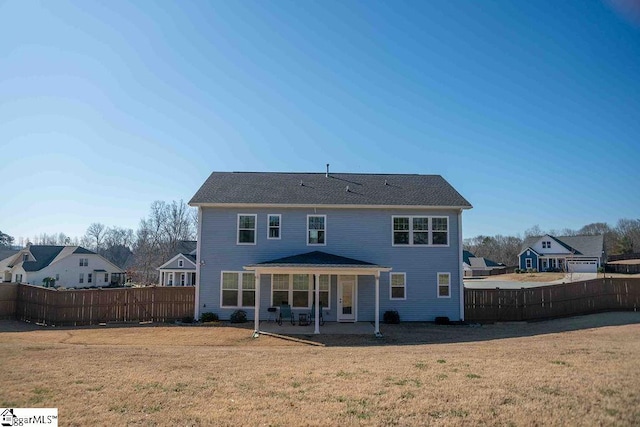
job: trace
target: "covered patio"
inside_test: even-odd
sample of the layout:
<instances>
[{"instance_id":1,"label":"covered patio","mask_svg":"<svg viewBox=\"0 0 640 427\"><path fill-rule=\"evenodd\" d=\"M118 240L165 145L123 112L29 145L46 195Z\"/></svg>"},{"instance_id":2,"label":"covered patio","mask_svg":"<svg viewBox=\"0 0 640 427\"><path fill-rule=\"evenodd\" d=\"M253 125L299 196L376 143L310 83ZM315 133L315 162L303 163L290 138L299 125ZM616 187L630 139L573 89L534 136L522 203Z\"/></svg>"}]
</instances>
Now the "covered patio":
<instances>
[{"instance_id":1,"label":"covered patio","mask_svg":"<svg viewBox=\"0 0 640 427\"><path fill-rule=\"evenodd\" d=\"M313 280L313 311L311 315L311 325L305 326L287 324L286 327L291 333L310 334L321 334L320 305L314 302L320 301L320 277L324 275L335 275L343 279L339 286L341 290L337 296L338 304L338 322L328 322L322 327L323 331L337 328L348 322L354 325L351 329L366 331L361 333L371 333L371 322L357 322L356 309L353 302L356 294L357 282L357 276L373 276L375 280L375 299L373 333L377 336L381 336L379 327L380 319L380 272L389 272L391 268L367 262L318 251L306 253L245 266L243 268L248 271L253 272L255 280L255 292L254 337L258 337L263 327L272 330L271 324L260 322L260 287L261 275L278 275L287 274L310 275ZM274 333L284 333L285 322L281 327L274 322Z\"/></svg>"},{"instance_id":2,"label":"covered patio","mask_svg":"<svg viewBox=\"0 0 640 427\"><path fill-rule=\"evenodd\" d=\"M320 326L322 334L331 335L369 335L375 332L375 325L371 322L356 322L352 323L330 322L326 322L324 325ZM311 335L315 334L315 326L313 323L301 326L297 323L295 325L285 322L281 325L274 321L263 321L260 322L259 333L268 333L278 335Z\"/></svg>"}]
</instances>

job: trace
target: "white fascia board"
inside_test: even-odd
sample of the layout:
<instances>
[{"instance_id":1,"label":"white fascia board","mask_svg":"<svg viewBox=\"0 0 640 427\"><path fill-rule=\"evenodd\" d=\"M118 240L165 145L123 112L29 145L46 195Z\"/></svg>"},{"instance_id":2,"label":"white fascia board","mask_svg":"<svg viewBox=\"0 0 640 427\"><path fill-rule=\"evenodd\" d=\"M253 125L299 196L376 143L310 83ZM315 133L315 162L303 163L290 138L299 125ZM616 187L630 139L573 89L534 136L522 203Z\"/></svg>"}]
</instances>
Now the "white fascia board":
<instances>
[{"instance_id":1,"label":"white fascia board","mask_svg":"<svg viewBox=\"0 0 640 427\"><path fill-rule=\"evenodd\" d=\"M188 262L192 264L194 268L196 267L196 263L195 263L189 259L181 253L180 253L175 256L160 266L155 270L158 270L163 269L166 265L176 260L181 257Z\"/></svg>"},{"instance_id":2,"label":"white fascia board","mask_svg":"<svg viewBox=\"0 0 640 427\"><path fill-rule=\"evenodd\" d=\"M324 208L347 209L419 209L442 210L449 210L472 209L472 205L464 206L436 206L414 205L367 205L345 204L305 204L251 203L189 203L190 206L195 207L239 208L272 208L276 207L285 208Z\"/></svg>"},{"instance_id":3,"label":"white fascia board","mask_svg":"<svg viewBox=\"0 0 640 427\"><path fill-rule=\"evenodd\" d=\"M388 272L393 269L389 267L371 268L353 268L319 267L266 267L244 266L243 269L249 271L253 271L257 274L312 274L316 273L320 274L339 275L372 275L374 276L383 272Z\"/></svg>"}]
</instances>

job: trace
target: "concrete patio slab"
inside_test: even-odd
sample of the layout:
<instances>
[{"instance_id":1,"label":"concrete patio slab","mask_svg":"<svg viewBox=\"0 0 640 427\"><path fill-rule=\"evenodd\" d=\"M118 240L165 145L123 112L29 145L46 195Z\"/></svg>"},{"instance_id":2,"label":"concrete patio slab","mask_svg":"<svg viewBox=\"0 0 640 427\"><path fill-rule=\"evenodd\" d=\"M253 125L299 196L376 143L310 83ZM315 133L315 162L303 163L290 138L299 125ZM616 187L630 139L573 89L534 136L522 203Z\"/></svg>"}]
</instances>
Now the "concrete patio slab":
<instances>
[{"instance_id":1,"label":"concrete patio slab","mask_svg":"<svg viewBox=\"0 0 640 427\"><path fill-rule=\"evenodd\" d=\"M338 323L340 322L327 322L322 326L320 326L320 334L333 335L374 335L374 326L372 322ZM284 335L314 335L314 323L307 326L300 326L297 322L294 326L289 322L284 322L281 326L274 322L262 321L260 324L260 331Z\"/></svg>"}]
</instances>

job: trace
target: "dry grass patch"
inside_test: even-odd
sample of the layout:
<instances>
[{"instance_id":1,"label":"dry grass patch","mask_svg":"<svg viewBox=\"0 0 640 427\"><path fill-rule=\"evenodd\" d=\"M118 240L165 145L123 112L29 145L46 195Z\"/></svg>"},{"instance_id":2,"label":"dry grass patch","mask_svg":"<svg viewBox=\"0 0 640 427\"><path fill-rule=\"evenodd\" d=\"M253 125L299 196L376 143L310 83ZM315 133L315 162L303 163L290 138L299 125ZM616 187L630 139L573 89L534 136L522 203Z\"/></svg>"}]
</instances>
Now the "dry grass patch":
<instances>
[{"instance_id":1,"label":"dry grass patch","mask_svg":"<svg viewBox=\"0 0 640 427\"><path fill-rule=\"evenodd\" d=\"M369 341L369 337L322 337L326 347L307 346L271 338L247 339L251 331L244 328L157 327L52 329L0 332L0 364L4 369L0 406L58 406L61 425L122 424L151 425L500 425L577 425L638 425L640 421L640 324L639 313L590 316L578 322L579 330L568 320L530 324L489 325L476 328L427 325L384 325L385 339ZM622 320L611 321L611 316L622 316Z\"/></svg>"}]
</instances>

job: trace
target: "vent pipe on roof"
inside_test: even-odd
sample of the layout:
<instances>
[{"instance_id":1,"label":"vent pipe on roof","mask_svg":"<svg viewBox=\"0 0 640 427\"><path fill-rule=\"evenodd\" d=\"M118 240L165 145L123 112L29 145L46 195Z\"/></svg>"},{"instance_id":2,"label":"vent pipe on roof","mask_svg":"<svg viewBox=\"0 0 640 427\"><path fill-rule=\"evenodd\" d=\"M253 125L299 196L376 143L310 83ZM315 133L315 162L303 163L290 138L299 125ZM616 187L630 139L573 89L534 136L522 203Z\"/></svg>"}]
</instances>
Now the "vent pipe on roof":
<instances>
[{"instance_id":1,"label":"vent pipe on roof","mask_svg":"<svg viewBox=\"0 0 640 427\"><path fill-rule=\"evenodd\" d=\"M349 186L347 184L346 188L346 192L350 192Z\"/></svg>"},{"instance_id":2,"label":"vent pipe on roof","mask_svg":"<svg viewBox=\"0 0 640 427\"><path fill-rule=\"evenodd\" d=\"M329 177L329 168L330 164L328 162L326 165L326 175L324 176Z\"/></svg>"}]
</instances>

